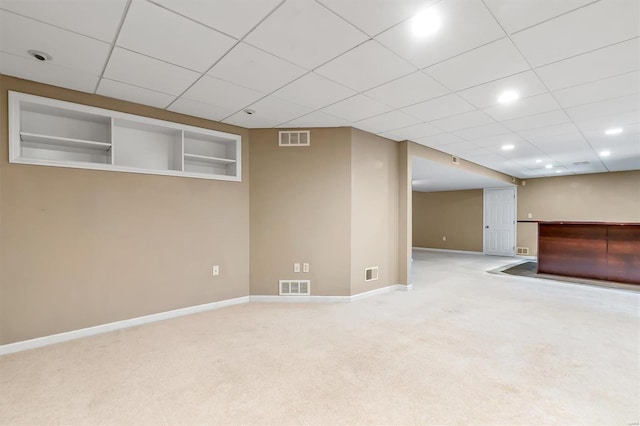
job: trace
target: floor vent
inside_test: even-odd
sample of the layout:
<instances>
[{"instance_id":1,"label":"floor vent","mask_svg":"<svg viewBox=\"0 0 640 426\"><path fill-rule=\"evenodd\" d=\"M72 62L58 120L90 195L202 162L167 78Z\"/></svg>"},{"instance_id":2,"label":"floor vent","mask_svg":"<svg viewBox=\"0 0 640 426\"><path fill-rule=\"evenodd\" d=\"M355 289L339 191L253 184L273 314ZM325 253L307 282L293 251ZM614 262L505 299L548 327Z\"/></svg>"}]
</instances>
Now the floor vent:
<instances>
[{"instance_id":1,"label":"floor vent","mask_svg":"<svg viewBox=\"0 0 640 426\"><path fill-rule=\"evenodd\" d=\"M517 255L529 255L529 248L527 247L517 247Z\"/></svg>"},{"instance_id":2,"label":"floor vent","mask_svg":"<svg viewBox=\"0 0 640 426\"><path fill-rule=\"evenodd\" d=\"M310 280L279 280L279 295L310 295Z\"/></svg>"},{"instance_id":3,"label":"floor vent","mask_svg":"<svg viewBox=\"0 0 640 426\"><path fill-rule=\"evenodd\" d=\"M303 131L279 131L279 146L293 147L296 146L310 146L310 130L305 130Z\"/></svg>"},{"instance_id":4,"label":"floor vent","mask_svg":"<svg viewBox=\"0 0 640 426\"><path fill-rule=\"evenodd\" d=\"M377 280L379 277L379 271L378 267L372 267L370 268L366 268L365 271L365 281L370 281Z\"/></svg>"}]
</instances>

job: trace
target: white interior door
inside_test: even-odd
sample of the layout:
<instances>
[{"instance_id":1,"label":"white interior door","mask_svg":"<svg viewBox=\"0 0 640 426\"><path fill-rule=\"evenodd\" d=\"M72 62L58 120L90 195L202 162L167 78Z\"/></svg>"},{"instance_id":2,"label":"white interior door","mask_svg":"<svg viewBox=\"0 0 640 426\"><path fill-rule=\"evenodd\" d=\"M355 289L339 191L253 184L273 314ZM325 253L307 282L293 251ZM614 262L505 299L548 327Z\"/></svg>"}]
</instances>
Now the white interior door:
<instances>
[{"instance_id":1,"label":"white interior door","mask_svg":"<svg viewBox=\"0 0 640 426\"><path fill-rule=\"evenodd\" d=\"M515 256L516 234L516 187L510 187L512 188L484 189L484 253L488 255L507 256Z\"/></svg>"}]
</instances>

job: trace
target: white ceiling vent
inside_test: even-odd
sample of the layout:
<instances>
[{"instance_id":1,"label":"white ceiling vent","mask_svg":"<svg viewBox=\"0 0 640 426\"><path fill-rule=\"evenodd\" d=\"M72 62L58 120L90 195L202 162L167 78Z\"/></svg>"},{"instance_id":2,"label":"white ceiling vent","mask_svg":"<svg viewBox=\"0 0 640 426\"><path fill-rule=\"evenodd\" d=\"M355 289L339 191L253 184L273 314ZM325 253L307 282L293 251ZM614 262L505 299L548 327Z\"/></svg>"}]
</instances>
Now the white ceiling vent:
<instances>
[{"instance_id":1,"label":"white ceiling vent","mask_svg":"<svg viewBox=\"0 0 640 426\"><path fill-rule=\"evenodd\" d=\"M372 267L370 268L366 268L365 271L365 281L369 281L378 280L379 276L379 268L377 267Z\"/></svg>"},{"instance_id":2,"label":"white ceiling vent","mask_svg":"<svg viewBox=\"0 0 640 426\"><path fill-rule=\"evenodd\" d=\"M279 295L310 295L310 280L279 280Z\"/></svg>"},{"instance_id":3,"label":"white ceiling vent","mask_svg":"<svg viewBox=\"0 0 640 426\"><path fill-rule=\"evenodd\" d=\"M279 131L279 146L293 147L298 146L310 146L310 130L303 130L301 131Z\"/></svg>"}]
</instances>

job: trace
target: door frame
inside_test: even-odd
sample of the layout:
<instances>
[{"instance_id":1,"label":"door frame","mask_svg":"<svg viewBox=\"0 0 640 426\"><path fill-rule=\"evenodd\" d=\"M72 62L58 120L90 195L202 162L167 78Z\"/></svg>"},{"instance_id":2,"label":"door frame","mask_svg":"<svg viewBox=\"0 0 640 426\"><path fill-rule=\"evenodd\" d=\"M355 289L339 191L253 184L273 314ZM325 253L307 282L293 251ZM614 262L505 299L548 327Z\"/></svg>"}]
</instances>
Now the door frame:
<instances>
[{"instance_id":1,"label":"door frame","mask_svg":"<svg viewBox=\"0 0 640 426\"><path fill-rule=\"evenodd\" d=\"M515 257L517 252L516 248L517 244L517 186L508 186L510 187L505 187L483 188L483 225L482 229L483 239L483 254L487 256L486 239L486 190L500 190L509 189L513 190L514 195L513 200L513 242L511 254L512 257Z\"/></svg>"}]
</instances>

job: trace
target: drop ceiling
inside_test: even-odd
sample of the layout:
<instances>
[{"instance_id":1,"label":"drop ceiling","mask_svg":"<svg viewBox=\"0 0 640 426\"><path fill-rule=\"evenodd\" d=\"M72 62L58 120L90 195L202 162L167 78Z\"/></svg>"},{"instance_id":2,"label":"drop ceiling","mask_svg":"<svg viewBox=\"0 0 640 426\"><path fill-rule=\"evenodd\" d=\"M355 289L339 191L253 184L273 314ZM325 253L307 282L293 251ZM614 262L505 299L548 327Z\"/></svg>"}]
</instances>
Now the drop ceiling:
<instances>
[{"instance_id":1,"label":"drop ceiling","mask_svg":"<svg viewBox=\"0 0 640 426\"><path fill-rule=\"evenodd\" d=\"M510 184L498 179L461 169L456 166L450 165L420 157L412 157L412 187L413 191L424 192L431 192L494 188L512 187L516 184Z\"/></svg>"},{"instance_id":2,"label":"drop ceiling","mask_svg":"<svg viewBox=\"0 0 640 426\"><path fill-rule=\"evenodd\" d=\"M640 3L636 0L221 0L0 0L0 73L77 90L117 98L249 128L267 128L352 126L395 140L410 140L520 178L640 169ZM412 16L428 7L441 17L440 30L422 39L411 33ZM497 97L506 90L516 90L521 98L509 104L498 104ZM26 54L31 49L51 54L52 61L40 62ZM622 134L605 135L610 128L623 128ZM247 107L256 111L251 116L244 112ZM515 146L506 152L503 145Z\"/></svg>"}]
</instances>

